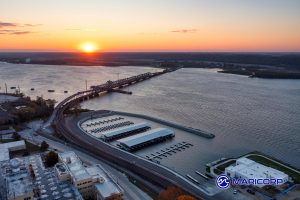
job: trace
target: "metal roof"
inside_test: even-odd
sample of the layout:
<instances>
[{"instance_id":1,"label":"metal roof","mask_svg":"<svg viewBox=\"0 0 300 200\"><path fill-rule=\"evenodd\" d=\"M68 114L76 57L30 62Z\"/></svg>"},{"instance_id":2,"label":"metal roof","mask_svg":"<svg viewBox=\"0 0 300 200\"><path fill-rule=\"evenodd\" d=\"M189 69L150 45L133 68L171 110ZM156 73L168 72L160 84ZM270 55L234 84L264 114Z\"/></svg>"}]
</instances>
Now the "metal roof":
<instances>
[{"instance_id":1,"label":"metal roof","mask_svg":"<svg viewBox=\"0 0 300 200\"><path fill-rule=\"evenodd\" d=\"M118 140L119 143L126 146L130 148L139 144L146 143L144 142L150 141L157 138L169 136L175 134L174 131L171 130L166 128L158 128L136 135L132 136L122 139Z\"/></svg>"},{"instance_id":2,"label":"metal roof","mask_svg":"<svg viewBox=\"0 0 300 200\"><path fill-rule=\"evenodd\" d=\"M104 132L102 133L103 137L108 138L116 136L121 135L124 133L125 133L136 130L143 128L149 127L149 123L143 122L145 123L134 124L129 126L123 127L118 128L113 130Z\"/></svg>"}]
</instances>

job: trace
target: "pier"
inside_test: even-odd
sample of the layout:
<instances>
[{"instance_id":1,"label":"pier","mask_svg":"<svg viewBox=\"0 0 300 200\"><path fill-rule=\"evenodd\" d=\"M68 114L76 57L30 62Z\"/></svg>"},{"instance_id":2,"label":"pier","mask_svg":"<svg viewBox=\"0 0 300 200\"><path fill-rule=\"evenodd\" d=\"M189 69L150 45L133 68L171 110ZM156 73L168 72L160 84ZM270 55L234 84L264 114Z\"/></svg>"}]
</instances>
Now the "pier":
<instances>
[{"instance_id":1,"label":"pier","mask_svg":"<svg viewBox=\"0 0 300 200\"><path fill-rule=\"evenodd\" d=\"M162 157L167 157L168 155L172 155L172 153L176 153L180 151L190 147L193 146L192 144L184 142L180 142L180 143L173 145L169 147L164 150L160 150L160 152L152 153L151 156L147 156L145 157L149 160L154 160L156 158L162 159Z\"/></svg>"},{"instance_id":2,"label":"pier","mask_svg":"<svg viewBox=\"0 0 300 200\"><path fill-rule=\"evenodd\" d=\"M207 176L203 174L198 171L195 171L195 173L199 175L204 178L204 179L209 180L209 176L208 178Z\"/></svg>"}]
</instances>

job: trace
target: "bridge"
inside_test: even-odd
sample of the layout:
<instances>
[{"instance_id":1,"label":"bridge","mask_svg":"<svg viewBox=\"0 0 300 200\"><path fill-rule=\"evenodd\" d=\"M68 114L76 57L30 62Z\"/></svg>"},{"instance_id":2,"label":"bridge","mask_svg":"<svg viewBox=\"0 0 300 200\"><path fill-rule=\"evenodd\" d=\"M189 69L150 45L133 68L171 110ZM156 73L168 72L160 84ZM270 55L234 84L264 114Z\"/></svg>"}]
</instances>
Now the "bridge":
<instances>
[{"instance_id":1,"label":"bridge","mask_svg":"<svg viewBox=\"0 0 300 200\"><path fill-rule=\"evenodd\" d=\"M134 155L128 152L122 150L100 140L97 140L85 133L78 127L77 123L67 123L65 119L64 112L68 109L83 101L96 97L101 93L109 92L115 89L122 88L172 71L174 70L164 70L160 72L150 73L146 73L114 81L109 81L103 84L94 86L89 90L78 92L61 101L55 108L53 113L49 119L44 125L44 129L52 124L55 124L56 132L61 135L70 142L104 159L115 167L119 167L130 171L143 178L159 186L164 187L171 185L177 186L199 199L213 199L210 193L206 189L196 185L184 177L166 167Z\"/></svg>"}]
</instances>

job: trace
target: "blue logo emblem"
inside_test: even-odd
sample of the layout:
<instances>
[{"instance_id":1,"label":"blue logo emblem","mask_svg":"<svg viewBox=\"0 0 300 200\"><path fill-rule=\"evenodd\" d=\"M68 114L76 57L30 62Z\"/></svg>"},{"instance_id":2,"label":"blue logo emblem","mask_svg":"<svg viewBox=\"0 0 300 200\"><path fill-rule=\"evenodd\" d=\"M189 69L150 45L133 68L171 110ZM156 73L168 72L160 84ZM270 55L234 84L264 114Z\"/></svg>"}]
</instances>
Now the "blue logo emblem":
<instances>
[{"instance_id":1,"label":"blue logo emblem","mask_svg":"<svg viewBox=\"0 0 300 200\"><path fill-rule=\"evenodd\" d=\"M224 175L220 175L216 180L216 184L219 188L223 189L227 189L230 185L230 180L228 176Z\"/></svg>"}]
</instances>

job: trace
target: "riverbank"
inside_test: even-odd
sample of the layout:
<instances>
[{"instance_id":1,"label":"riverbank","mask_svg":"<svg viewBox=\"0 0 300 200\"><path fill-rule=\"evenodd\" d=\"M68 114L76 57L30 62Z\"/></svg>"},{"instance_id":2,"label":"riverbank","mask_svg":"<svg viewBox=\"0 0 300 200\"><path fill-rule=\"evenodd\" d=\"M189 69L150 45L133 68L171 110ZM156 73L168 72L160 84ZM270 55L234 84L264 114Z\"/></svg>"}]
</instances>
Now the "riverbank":
<instances>
[{"instance_id":1,"label":"riverbank","mask_svg":"<svg viewBox=\"0 0 300 200\"><path fill-rule=\"evenodd\" d=\"M205 68L214 69L212 68L222 69L221 73L226 73L244 75L261 78L294 79L300 79L300 53L201 53L197 52L193 53L135 53L116 53L106 52L90 54L88 55L80 53L33 53L27 52L29 53L0 53L0 62L19 64L59 65L78 66L106 66L110 67L131 66L147 66L165 68Z\"/></svg>"}]
</instances>

